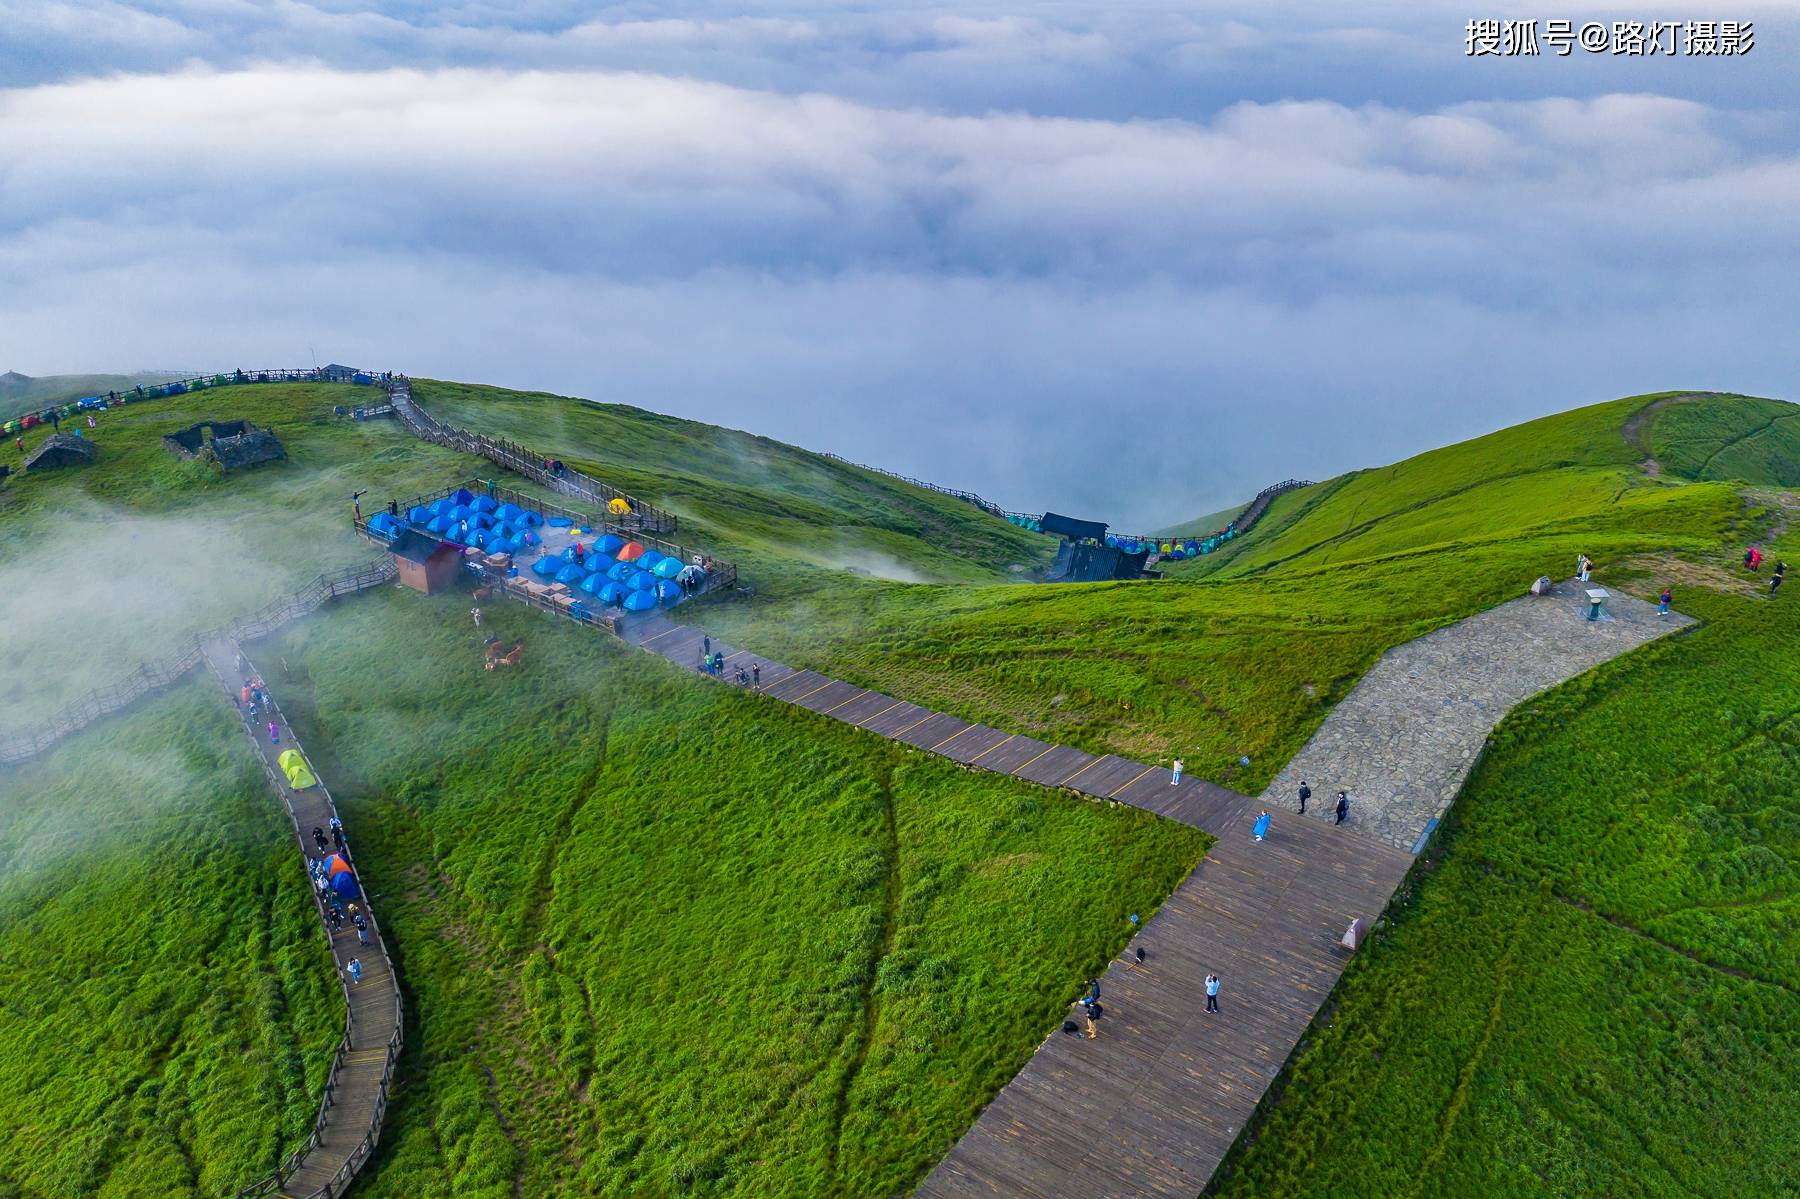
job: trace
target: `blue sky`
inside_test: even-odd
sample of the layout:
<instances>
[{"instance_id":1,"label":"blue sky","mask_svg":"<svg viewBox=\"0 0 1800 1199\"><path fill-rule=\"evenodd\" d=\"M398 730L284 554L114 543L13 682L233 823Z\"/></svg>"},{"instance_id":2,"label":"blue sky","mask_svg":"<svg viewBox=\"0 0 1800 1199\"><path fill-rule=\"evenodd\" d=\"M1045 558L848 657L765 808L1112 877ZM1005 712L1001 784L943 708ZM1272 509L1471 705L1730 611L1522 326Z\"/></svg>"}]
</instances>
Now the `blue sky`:
<instances>
[{"instance_id":1,"label":"blue sky","mask_svg":"<svg viewBox=\"0 0 1800 1199\"><path fill-rule=\"evenodd\" d=\"M1144 528L1238 501L1267 481L1367 466L1553 410L1639 391L1690 386L1794 396L1800 160L1793 61L1800 22L1772 4L1602 4L1563 14L1582 19L1754 20L1757 48L1742 58L1468 59L1463 34L1469 17L1519 15L1436 3L932 5L408 5L0 3L0 368L42 373L339 361L618 400L753 430L978 490L1017 508L1057 508Z\"/></svg>"}]
</instances>

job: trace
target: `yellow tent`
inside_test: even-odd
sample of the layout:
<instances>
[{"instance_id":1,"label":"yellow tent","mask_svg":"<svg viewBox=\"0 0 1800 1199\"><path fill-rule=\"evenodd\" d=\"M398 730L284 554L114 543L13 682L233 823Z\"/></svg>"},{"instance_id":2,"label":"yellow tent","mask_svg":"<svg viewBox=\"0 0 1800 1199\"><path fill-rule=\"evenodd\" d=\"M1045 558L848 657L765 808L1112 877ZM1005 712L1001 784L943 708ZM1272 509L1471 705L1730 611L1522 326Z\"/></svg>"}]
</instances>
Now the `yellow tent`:
<instances>
[{"instance_id":1,"label":"yellow tent","mask_svg":"<svg viewBox=\"0 0 1800 1199\"><path fill-rule=\"evenodd\" d=\"M631 511L629 504L623 498L615 497L608 502L608 511L614 515L628 515Z\"/></svg>"},{"instance_id":2,"label":"yellow tent","mask_svg":"<svg viewBox=\"0 0 1800 1199\"><path fill-rule=\"evenodd\" d=\"M278 762L285 774L291 787L297 790L315 785L317 781L304 759L298 751L290 748L279 755Z\"/></svg>"}]
</instances>

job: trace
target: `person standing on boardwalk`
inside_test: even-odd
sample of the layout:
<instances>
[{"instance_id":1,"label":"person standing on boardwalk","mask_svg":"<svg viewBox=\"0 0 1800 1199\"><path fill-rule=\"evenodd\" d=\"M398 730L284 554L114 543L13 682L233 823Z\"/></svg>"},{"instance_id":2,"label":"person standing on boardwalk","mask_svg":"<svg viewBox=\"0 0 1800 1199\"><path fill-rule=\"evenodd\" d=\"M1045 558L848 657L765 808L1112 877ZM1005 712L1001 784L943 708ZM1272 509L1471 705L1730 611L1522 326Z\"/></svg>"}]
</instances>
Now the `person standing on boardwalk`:
<instances>
[{"instance_id":1,"label":"person standing on boardwalk","mask_svg":"<svg viewBox=\"0 0 1800 1199\"><path fill-rule=\"evenodd\" d=\"M1260 842L1265 839L1272 821L1271 813L1265 808L1261 812L1254 825L1253 832L1255 841Z\"/></svg>"},{"instance_id":2,"label":"person standing on boardwalk","mask_svg":"<svg viewBox=\"0 0 1800 1199\"><path fill-rule=\"evenodd\" d=\"M359 958L352 958L348 963L346 968L352 979L353 985L360 984L360 980L363 972L363 968Z\"/></svg>"},{"instance_id":3,"label":"person standing on boardwalk","mask_svg":"<svg viewBox=\"0 0 1800 1199\"><path fill-rule=\"evenodd\" d=\"M346 847L342 821L335 815L329 819L328 828L335 849L340 852L344 851Z\"/></svg>"},{"instance_id":4,"label":"person standing on boardwalk","mask_svg":"<svg viewBox=\"0 0 1800 1199\"><path fill-rule=\"evenodd\" d=\"M1670 614L1670 606L1672 602L1672 594L1669 588L1665 587L1659 595L1659 605L1658 612L1659 616L1666 616Z\"/></svg>"},{"instance_id":5,"label":"person standing on boardwalk","mask_svg":"<svg viewBox=\"0 0 1800 1199\"><path fill-rule=\"evenodd\" d=\"M759 662L753 664L752 669L752 678L754 687L760 690L760 682L761 666Z\"/></svg>"},{"instance_id":6,"label":"person standing on boardwalk","mask_svg":"<svg viewBox=\"0 0 1800 1199\"><path fill-rule=\"evenodd\" d=\"M279 731L277 725L273 720L268 723L268 730L271 744L279 744Z\"/></svg>"},{"instance_id":7,"label":"person standing on boardwalk","mask_svg":"<svg viewBox=\"0 0 1800 1199\"><path fill-rule=\"evenodd\" d=\"M312 830L312 836L318 850L322 855L328 852L328 845L325 834L322 828L315 826Z\"/></svg>"},{"instance_id":8,"label":"person standing on boardwalk","mask_svg":"<svg viewBox=\"0 0 1800 1199\"><path fill-rule=\"evenodd\" d=\"M366 947L369 943L368 928L366 918L360 912L353 918L357 930L359 942Z\"/></svg>"},{"instance_id":9,"label":"person standing on boardwalk","mask_svg":"<svg viewBox=\"0 0 1800 1199\"><path fill-rule=\"evenodd\" d=\"M1181 780L1183 769L1183 763L1180 758L1176 758L1173 763L1172 772L1171 785L1178 785Z\"/></svg>"},{"instance_id":10,"label":"person standing on boardwalk","mask_svg":"<svg viewBox=\"0 0 1800 1199\"><path fill-rule=\"evenodd\" d=\"M1084 1003L1084 1012L1086 1023L1086 1038L1092 1040L1098 1037L1098 1022L1101 1018L1103 1013L1102 1005L1096 1001Z\"/></svg>"},{"instance_id":11,"label":"person standing on boardwalk","mask_svg":"<svg viewBox=\"0 0 1800 1199\"><path fill-rule=\"evenodd\" d=\"M1221 984L1219 977L1213 973L1209 973L1205 980L1206 1002L1206 1013L1219 1013L1218 996Z\"/></svg>"},{"instance_id":12,"label":"person standing on boardwalk","mask_svg":"<svg viewBox=\"0 0 1800 1199\"><path fill-rule=\"evenodd\" d=\"M1299 814L1305 815L1307 801L1311 798L1311 792L1308 783L1303 779L1300 784L1298 793L1299 807Z\"/></svg>"},{"instance_id":13,"label":"person standing on boardwalk","mask_svg":"<svg viewBox=\"0 0 1800 1199\"><path fill-rule=\"evenodd\" d=\"M1347 817L1349 804L1346 791L1340 790L1336 807L1336 813L1335 824L1341 825Z\"/></svg>"},{"instance_id":14,"label":"person standing on boardwalk","mask_svg":"<svg viewBox=\"0 0 1800 1199\"><path fill-rule=\"evenodd\" d=\"M711 656L711 648L710 635L703 635L703 655L707 657Z\"/></svg>"}]
</instances>

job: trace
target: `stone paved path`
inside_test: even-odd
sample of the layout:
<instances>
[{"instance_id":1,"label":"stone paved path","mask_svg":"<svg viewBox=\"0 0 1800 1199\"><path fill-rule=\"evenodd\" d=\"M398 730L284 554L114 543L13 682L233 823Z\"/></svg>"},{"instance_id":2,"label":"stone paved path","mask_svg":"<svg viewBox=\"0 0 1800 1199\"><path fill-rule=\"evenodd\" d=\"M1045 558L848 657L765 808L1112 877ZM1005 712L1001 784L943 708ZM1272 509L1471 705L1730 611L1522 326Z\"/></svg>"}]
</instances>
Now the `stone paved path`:
<instances>
[{"instance_id":1,"label":"stone paved path","mask_svg":"<svg viewBox=\"0 0 1800 1199\"><path fill-rule=\"evenodd\" d=\"M1274 810L1294 816L1298 783L1306 779L1314 793L1306 815L1329 821L1340 788L1351 794L1348 826L1395 847L1410 850L1453 802L1492 728L1518 703L1649 641L1694 622L1680 614L1658 617L1655 606L1614 591L1607 606L1612 619L1589 623L1578 583L1559 582L1554 595L1516 599L1390 650L1333 711L1301 752L1281 772L1262 797Z\"/></svg>"}]
</instances>

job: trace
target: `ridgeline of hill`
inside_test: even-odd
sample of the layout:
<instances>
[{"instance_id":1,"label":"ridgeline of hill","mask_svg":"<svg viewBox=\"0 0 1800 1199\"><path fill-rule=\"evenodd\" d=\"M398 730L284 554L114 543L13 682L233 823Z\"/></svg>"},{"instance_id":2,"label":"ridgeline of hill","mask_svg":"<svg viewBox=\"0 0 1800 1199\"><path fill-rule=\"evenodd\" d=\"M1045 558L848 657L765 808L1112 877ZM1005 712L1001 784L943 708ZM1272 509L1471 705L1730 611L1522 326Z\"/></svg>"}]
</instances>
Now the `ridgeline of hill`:
<instances>
[{"instance_id":1,"label":"ridgeline of hill","mask_svg":"<svg viewBox=\"0 0 1800 1199\"><path fill-rule=\"evenodd\" d=\"M1794 553L1795 409L1775 401L1671 393L1591 406L1282 495L1252 534L1153 583L1023 586L1007 582L1054 546L954 500L768 440L631 409L459 384L419 383L415 394L440 417L537 446L682 516L683 539L738 562L755 593L687 613L737 643L1002 728L1141 757L1183 755L1191 771L1257 791L1385 649L1512 595L1592 554L1602 583L1648 593L1666 584L1704 625L1545 695L1506 721L1433 847L1430 864L1357 959L1260 1120L1211 1189L1233 1195L1775 1194L1798 1168L1800 1049L1800 644L1790 603L1735 566L1745 542ZM490 613L502 635L528 645L522 672L485 675L463 599L376 594L293 628L269 648L277 687L368 853L418 1029L367 1194L893 1194L921 1175L1054 1023L1086 971L1122 943L1125 913L1152 908L1205 846L1157 820L951 769L797 712L778 711L521 608ZM380 424L333 420L341 388L271 384L174 398L103 415L94 468L16 478L0 496L0 608L25 667L0 700L14 712L363 552L346 526L350 491L401 499L493 469ZM158 1061L201 1061L214 1044L272 1043L271 1014L225 1010L160 1032L166 1053L95 1043L91 1077L0 1097L0 1118L31 1130L0 1146L0 1176L48 1194L94 1194L111 1140L75 1137L97 1111L116 1129L160 1128L140 1086ZM101 826L63 857L14 852L0 903L56 895L84 930L132 927L100 881L199 850L185 830ZM156 435L224 408L279 430L289 463L222 477L165 455ZM271 970L223 963L205 938L105 936L72 942L62 974ZM72 741L32 771L72 771L100 745L160 744L164 709L146 705ZM259 1096L258 1119L275 1126L305 1108L252 1057L218 1091ZM166 1153L172 1178L220 1178L221 1159L176 1117ZM14 1078L44 1076L56 1047L23 1033L3 1045ZM181 783L176 792L206 828L232 821L230 797ZM21 1028L73 1026L82 1013L41 987ZM292 940L285 907L229 900L280 946ZM15 776L0 776L0 839L33 807ZM279 897L279 837L242 884ZM80 562L130 551L131 589ZM0 986L12 995L35 959L9 947ZM76 1146L41 1171L32 1157L56 1137ZM301 994L307 943L283 957Z\"/></svg>"},{"instance_id":2,"label":"ridgeline of hill","mask_svg":"<svg viewBox=\"0 0 1800 1199\"><path fill-rule=\"evenodd\" d=\"M131 389L137 386L163 382L184 376L170 372L141 372L127 375L115 374L63 375L32 377L13 371L0 374L0 423L27 413L87 396Z\"/></svg>"}]
</instances>

